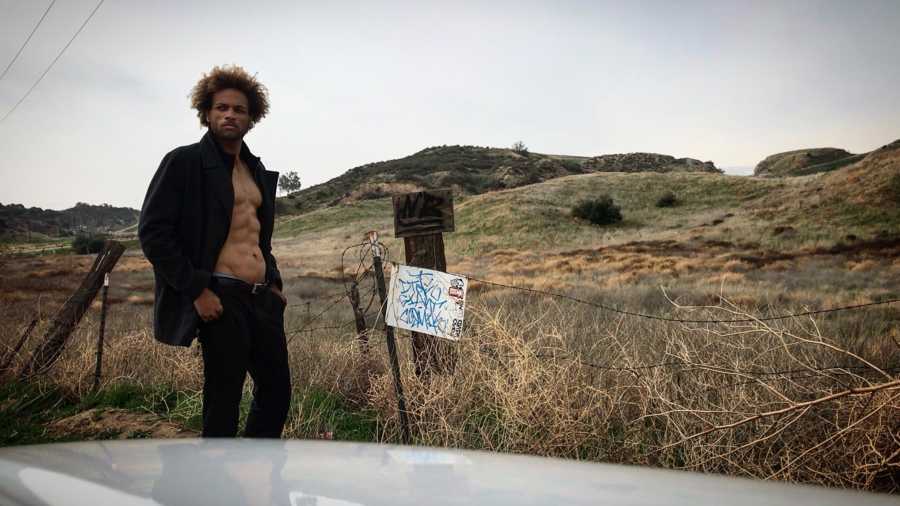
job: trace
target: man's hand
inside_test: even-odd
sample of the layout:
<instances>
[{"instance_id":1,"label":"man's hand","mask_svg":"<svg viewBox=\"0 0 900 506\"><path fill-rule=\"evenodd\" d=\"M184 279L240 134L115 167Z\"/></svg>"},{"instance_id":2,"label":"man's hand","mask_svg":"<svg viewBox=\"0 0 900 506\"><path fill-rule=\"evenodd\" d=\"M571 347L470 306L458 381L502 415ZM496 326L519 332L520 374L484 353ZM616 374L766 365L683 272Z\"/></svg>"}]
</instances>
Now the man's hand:
<instances>
[{"instance_id":1,"label":"man's hand","mask_svg":"<svg viewBox=\"0 0 900 506\"><path fill-rule=\"evenodd\" d=\"M201 319L205 322L213 321L219 318L223 311L223 307L219 298L216 294L207 288L205 288L198 298L193 303L195 308Z\"/></svg>"},{"instance_id":2,"label":"man's hand","mask_svg":"<svg viewBox=\"0 0 900 506\"><path fill-rule=\"evenodd\" d=\"M270 290L275 294L286 304L287 304L287 300L285 296L283 294L277 287L278 286L270 285Z\"/></svg>"}]
</instances>

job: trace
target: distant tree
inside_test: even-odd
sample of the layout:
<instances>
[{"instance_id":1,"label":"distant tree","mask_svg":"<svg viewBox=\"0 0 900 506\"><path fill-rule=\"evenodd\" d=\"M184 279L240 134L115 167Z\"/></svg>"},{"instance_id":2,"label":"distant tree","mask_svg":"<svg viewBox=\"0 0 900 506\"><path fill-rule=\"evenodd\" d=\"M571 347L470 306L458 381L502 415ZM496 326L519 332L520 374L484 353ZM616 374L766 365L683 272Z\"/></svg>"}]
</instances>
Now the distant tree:
<instances>
[{"instance_id":1,"label":"distant tree","mask_svg":"<svg viewBox=\"0 0 900 506\"><path fill-rule=\"evenodd\" d=\"M281 191L289 194L299 190L302 186L298 173L294 171L290 171L281 175L278 182L278 185Z\"/></svg>"},{"instance_id":2,"label":"distant tree","mask_svg":"<svg viewBox=\"0 0 900 506\"><path fill-rule=\"evenodd\" d=\"M521 141L517 141L512 145L511 149L515 152L519 154L527 155L528 153L528 149L525 144Z\"/></svg>"}]
</instances>

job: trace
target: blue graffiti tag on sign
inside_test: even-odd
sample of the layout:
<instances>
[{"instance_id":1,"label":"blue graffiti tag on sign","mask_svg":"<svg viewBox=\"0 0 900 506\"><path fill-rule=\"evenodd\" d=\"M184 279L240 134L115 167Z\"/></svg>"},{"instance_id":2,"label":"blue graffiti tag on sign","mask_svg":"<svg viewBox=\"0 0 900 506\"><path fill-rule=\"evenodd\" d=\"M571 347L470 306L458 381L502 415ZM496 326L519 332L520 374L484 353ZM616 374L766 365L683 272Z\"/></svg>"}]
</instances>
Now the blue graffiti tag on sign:
<instances>
[{"instance_id":1,"label":"blue graffiti tag on sign","mask_svg":"<svg viewBox=\"0 0 900 506\"><path fill-rule=\"evenodd\" d=\"M467 279L461 276L417 267L399 265L393 270L388 297L387 316L386 320L388 325L404 329L450 339L459 339L462 331L467 283Z\"/></svg>"}]
</instances>

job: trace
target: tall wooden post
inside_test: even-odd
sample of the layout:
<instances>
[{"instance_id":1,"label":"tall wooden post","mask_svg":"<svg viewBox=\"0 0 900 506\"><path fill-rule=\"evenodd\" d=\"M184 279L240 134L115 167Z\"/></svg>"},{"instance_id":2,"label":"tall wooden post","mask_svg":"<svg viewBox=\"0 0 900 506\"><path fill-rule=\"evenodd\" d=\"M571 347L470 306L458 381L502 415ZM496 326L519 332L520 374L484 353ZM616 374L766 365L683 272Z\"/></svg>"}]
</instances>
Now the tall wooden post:
<instances>
[{"instance_id":1,"label":"tall wooden post","mask_svg":"<svg viewBox=\"0 0 900 506\"><path fill-rule=\"evenodd\" d=\"M442 232L454 232L454 220L452 200L452 192L448 190L429 190L421 192L393 196L395 237L404 237L405 259L407 265L446 272L447 266ZM429 335L413 332L411 346L417 376L427 375L432 371L442 372L452 371L455 363L452 344Z\"/></svg>"}]
</instances>

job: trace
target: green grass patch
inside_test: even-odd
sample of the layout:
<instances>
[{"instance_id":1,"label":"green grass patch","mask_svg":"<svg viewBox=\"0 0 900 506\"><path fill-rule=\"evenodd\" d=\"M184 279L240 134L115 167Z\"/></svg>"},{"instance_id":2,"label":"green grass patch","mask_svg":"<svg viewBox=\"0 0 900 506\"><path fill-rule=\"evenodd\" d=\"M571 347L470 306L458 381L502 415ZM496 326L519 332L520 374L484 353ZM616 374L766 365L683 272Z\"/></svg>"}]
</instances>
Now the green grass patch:
<instances>
[{"instance_id":1,"label":"green grass patch","mask_svg":"<svg viewBox=\"0 0 900 506\"><path fill-rule=\"evenodd\" d=\"M326 432L332 432L334 440L371 442L378 440L378 421L376 413L370 410L355 408L339 395L318 389L311 389L303 392L295 392L289 417L288 424L291 429L290 437L313 438L321 438Z\"/></svg>"},{"instance_id":2,"label":"green grass patch","mask_svg":"<svg viewBox=\"0 0 900 506\"><path fill-rule=\"evenodd\" d=\"M366 200L318 210L301 215L282 220L276 223L274 234L274 238L288 238L307 233L314 233L335 228L340 226L357 225L362 227L364 223L385 218L392 219L393 213L391 199Z\"/></svg>"},{"instance_id":3,"label":"green grass patch","mask_svg":"<svg viewBox=\"0 0 900 506\"><path fill-rule=\"evenodd\" d=\"M9 382L0 386L0 435L0 446L35 444L76 440L78 437L56 437L49 434L45 427L46 423L78 413L78 402L55 388L40 388L15 382Z\"/></svg>"},{"instance_id":4,"label":"green grass patch","mask_svg":"<svg viewBox=\"0 0 900 506\"><path fill-rule=\"evenodd\" d=\"M143 413L152 412L162 418L198 432L202 429L202 392L178 391L166 386L155 386L148 388L132 384L120 384L86 395L79 399L54 387L42 387L14 382L0 385L0 446L52 443L85 439L83 435L53 435L46 428L52 422L95 408L123 409ZM335 440L354 441L378 441L378 416L373 410L354 407L339 395L316 389L294 393L285 438L320 438L330 432ZM240 418L239 435L243 432L253 397L247 390L240 406ZM106 439L118 437L119 433L92 434L91 439ZM132 437L142 437L142 432L136 431Z\"/></svg>"}]
</instances>

